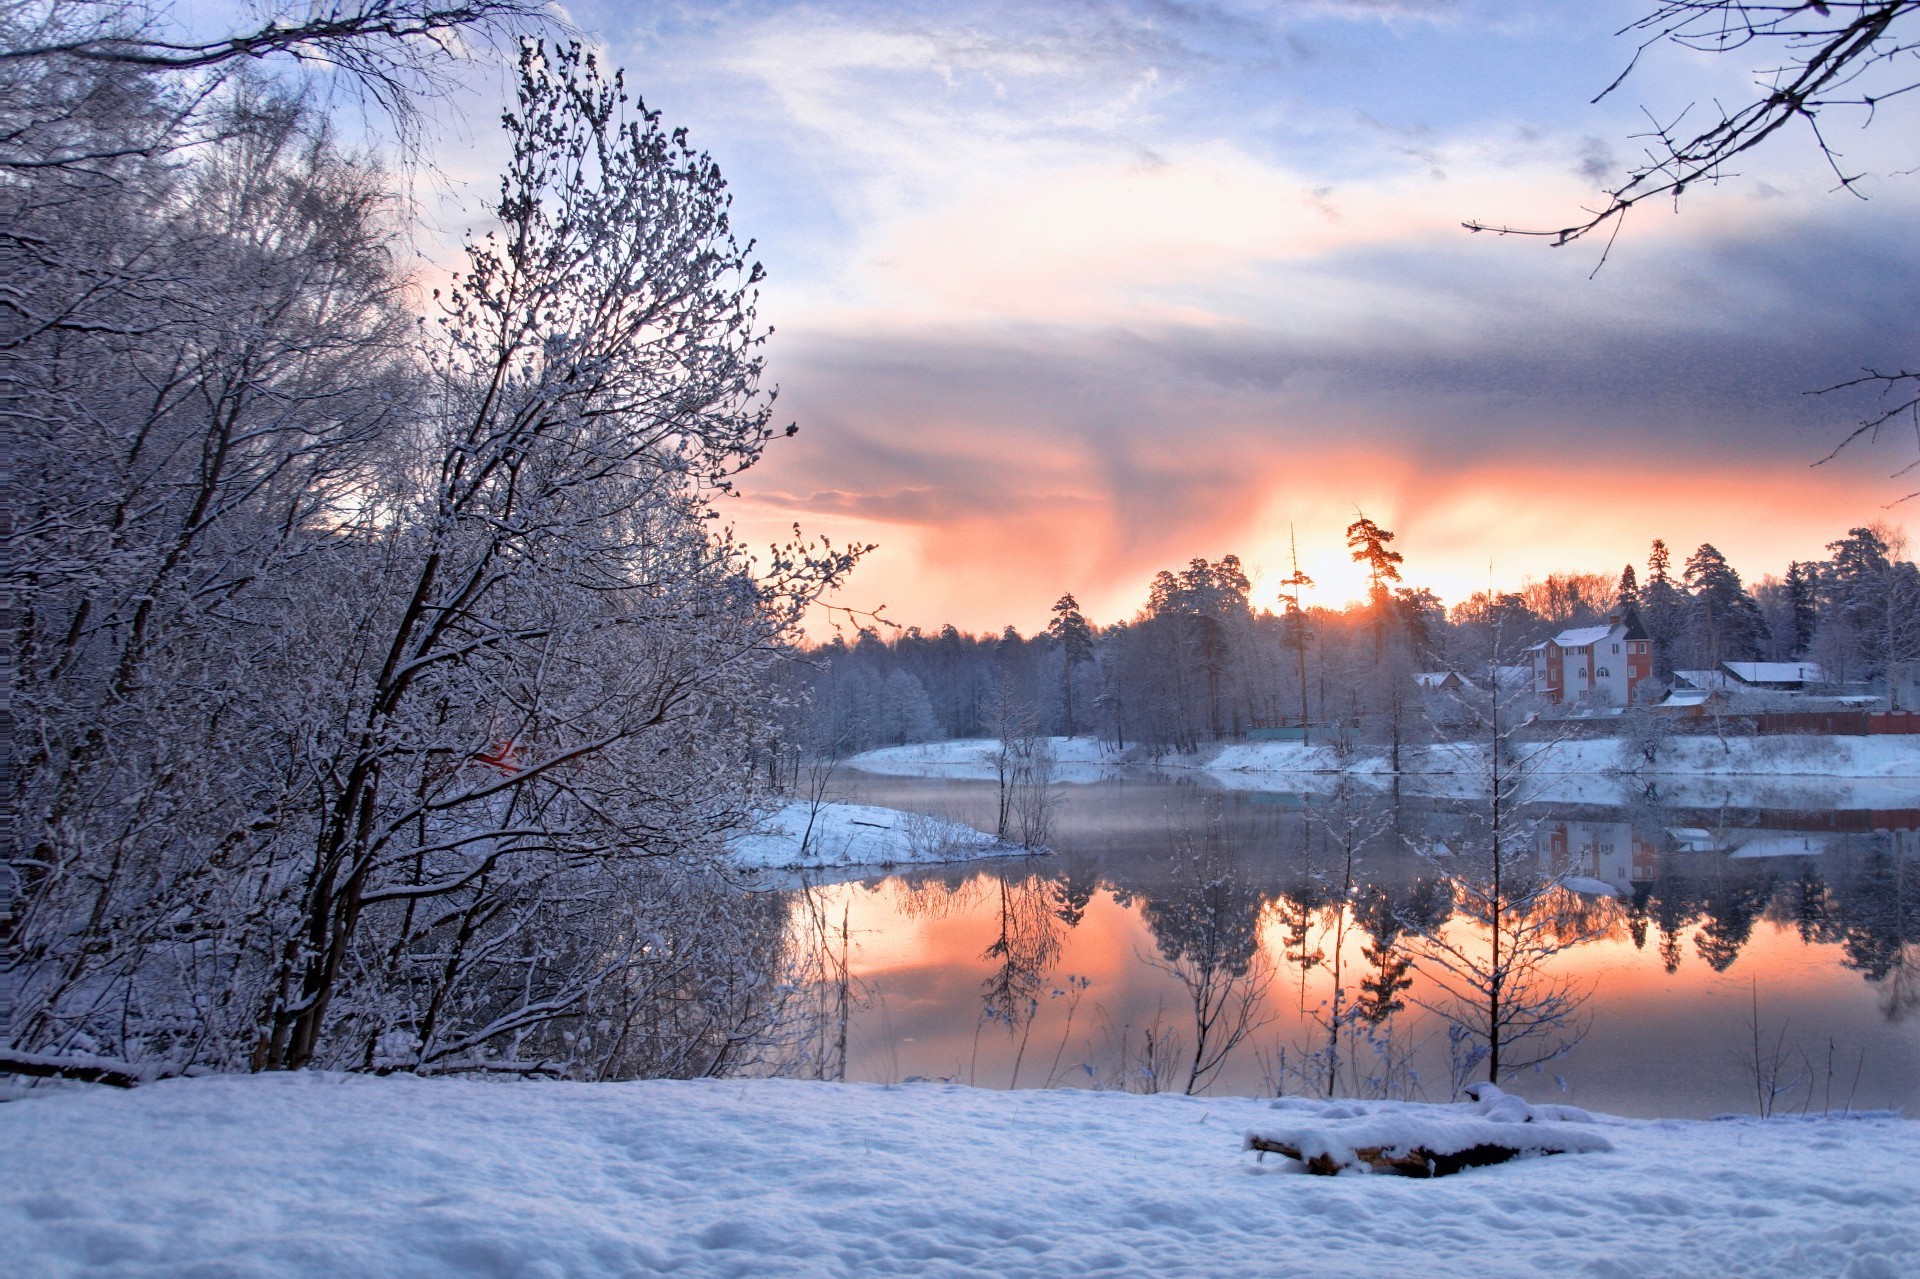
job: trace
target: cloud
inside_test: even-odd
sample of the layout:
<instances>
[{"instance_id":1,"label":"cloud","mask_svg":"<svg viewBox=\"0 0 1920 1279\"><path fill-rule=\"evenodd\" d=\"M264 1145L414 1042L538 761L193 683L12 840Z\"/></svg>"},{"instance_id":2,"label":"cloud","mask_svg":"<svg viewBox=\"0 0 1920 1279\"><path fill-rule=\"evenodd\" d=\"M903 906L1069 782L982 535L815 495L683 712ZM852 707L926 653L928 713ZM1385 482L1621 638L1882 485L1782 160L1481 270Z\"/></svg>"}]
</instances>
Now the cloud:
<instances>
[{"instance_id":1,"label":"cloud","mask_svg":"<svg viewBox=\"0 0 1920 1279\"><path fill-rule=\"evenodd\" d=\"M1229 551L1270 561L1292 517L1330 584L1345 571L1337 535L1356 504L1400 524L1433 581L1477 582L1490 555L1523 570L1613 566L1662 530L1677 543L1710 536L1754 574L1807 554L1891 494L1885 455L1807 471L1857 406L1803 395L1872 362L1901 363L1920 322L1920 252L1910 243L1916 193L1878 186L1873 204L1834 199L1816 154L1783 145L1749 175L1688 195L1684 211L1639 209L1597 279L1598 243L1565 249L1462 232L1461 220L1557 227L1618 172L1644 100L1666 113L1703 94L1746 92L1745 65L1657 56L1606 104L1585 104L1627 57L1612 6L1156 0L1093 6L923 3L670 9L630 36L639 84L727 165L742 230L758 236L771 274L761 313L779 326L769 366L803 432L748 477L742 528L773 529L796 516L839 537L884 543L855 590L914 610L907 621L1033 624L1063 588L1108 618L1131 611L1152 569ZM1861 165L1898 169L1898 128L1848 138Z\"/></svg>"},{"instance_id":2,"label":"cloud","mask_svg":"<svg viewBox=\"0 0 1920 1279\"><path fill-rule=\"evenodd\" d=\"M785 335L775 362L804 435L748 486L763 507L835 520L886 546L865 583L921 623L1032 624L1061 589L1075 589L1108 619L1131 612L1152 569L1231 551L1273 567L1290 517L1316 551L1314 573L1336 591L1344 570L1336 536L1357 505L1394 522L1422 553L1419 578L1453 598L1483 583L1490 556L1510 579L1555 568L1608 568L1642 555L1648 538L1715 540L1752 576L1804 556L1888 499L1889 454L1858 456L1825 471L1810 470L1855 408L1803 394L1891 352L1920 324L1920 261L1891 212L1843 237L1831 223L1807 223L1693 250L1674 242L1624 256L1592 283L1555 276L1563 259L1540 247L1456 235L1451 252L1365 243L1307 259L1287 278L1297 312L1337 316L1359 296L1354 323L1047 324L986 318L922 328L829 327Z\"/></svg>"}]
</instances>

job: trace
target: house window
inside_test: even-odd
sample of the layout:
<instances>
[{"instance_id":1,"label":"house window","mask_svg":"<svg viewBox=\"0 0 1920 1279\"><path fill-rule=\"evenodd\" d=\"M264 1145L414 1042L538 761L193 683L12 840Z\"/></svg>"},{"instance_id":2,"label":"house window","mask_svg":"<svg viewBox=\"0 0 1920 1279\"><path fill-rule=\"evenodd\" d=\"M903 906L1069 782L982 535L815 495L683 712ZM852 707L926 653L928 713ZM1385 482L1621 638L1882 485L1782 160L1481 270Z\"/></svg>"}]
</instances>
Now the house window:
<instances>
[{"instance_id":1,"label":"house window","mask_svg":"<svg viewBox=\"0 0 1920 1279\"><path fill-rule=\"evenodd\" d=\"M1617 655L1621 652L1620 647L1618 643L1614 643L1611 647L1612 654Z\"/></svg>"},{"instance_id":2,"label":"house window","mask_svg":"<svg viewBox=\"0 0 1920 1279\"><path fill-rule=\"evenodd\" d=\"M1608 668L1598 668L1595 673L1597 677L1607 678L1610 673Z\"/></svg>"}]
</instances>

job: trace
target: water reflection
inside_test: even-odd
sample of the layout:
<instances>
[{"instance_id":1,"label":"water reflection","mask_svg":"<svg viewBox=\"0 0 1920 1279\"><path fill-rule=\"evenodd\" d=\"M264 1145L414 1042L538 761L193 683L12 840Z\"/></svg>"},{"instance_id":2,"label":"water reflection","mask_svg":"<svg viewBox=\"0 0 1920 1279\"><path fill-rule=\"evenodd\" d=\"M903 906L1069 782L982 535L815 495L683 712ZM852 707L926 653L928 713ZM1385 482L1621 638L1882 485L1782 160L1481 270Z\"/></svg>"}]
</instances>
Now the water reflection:
<instances>
[{"instance_id":1,"label":"water reflection","mask_svg":"<svg viewBox=\"0 0 1920 1279\"><path fill-rule=\"evenodd\" d=\"M1158 782L1070 787L1055 857L837 886L826 916L849 929L849 967L858 984L845 1058L852 1078L948 1077L995 1087L1075 1083L1150 1090L1302 1091L1443 1097L1450 1088L1446 1026L1430 1010L1449 995L1412 961L1421 925L1461 921L1460 887L1417 849L1467 845L1476 831L1471 802L1358 794L1275 798ZM1920 1034L1920 912L1914 881L1920 846L1912 829L1875 829L1873 813L1685 808L1644 803L1632 807L1546 806L1528 812L1526 860L1589 891L1556 902L1545 932L1567 945L1545 959L1545 976L1590 990L1588 1038L1533 1082L1553 1092L1558 1074L1577 1101L1631 1113L1698 1114L1738 1108L1750 1094L1726 1052L1750 1003L1788 1038L1864 1061L1856 1104L1882 1106L1920 1103L1913 1065ZM964 782L862 778L859 799L990 822L991 788Z\"/></svg>"}]
</instances>

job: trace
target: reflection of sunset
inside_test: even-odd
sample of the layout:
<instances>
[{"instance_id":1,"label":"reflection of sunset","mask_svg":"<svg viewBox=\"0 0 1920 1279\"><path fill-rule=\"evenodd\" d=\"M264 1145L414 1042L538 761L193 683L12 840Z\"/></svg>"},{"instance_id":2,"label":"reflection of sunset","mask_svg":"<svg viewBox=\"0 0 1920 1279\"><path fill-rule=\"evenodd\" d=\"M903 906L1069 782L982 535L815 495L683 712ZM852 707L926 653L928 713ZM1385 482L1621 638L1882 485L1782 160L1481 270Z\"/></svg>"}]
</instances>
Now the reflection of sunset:
<instances>
[{"instance_id":1,"label":"reflection of sunset","mask_svg":"<svg viewBox=\"0 0 1920 1279\"><path fill-rule=\"evenodd\" d=\"M952 1078L985 1086L1120 1086L1147 1033L1191 1051L1189 993L1171 972L1167 947L1195 918L1166 877L1165 853L1147 852L1142 860L1122 862L1137 879L1123 907L1105 882L1077 909L1068 908L1060 859L1005 863L968 873L818 889L835 932L845 907L858 997L849 1050L850 1072L859 1079ZM1786 881L1763 865L1692 860L1655 893L1696 892L1671 936L1643 915L1644 946L1633 945L1634 910L1628 899L1572 898L1597 936L1549 960L1549 974L1568 979L1585 1000L1579 1015L1592 1029L1565 1057L1515 1079L1515 1088L1620 1112L1708 1113L1742 1106L1742 1076L1733 1063L1756 1004L1762 1031L1821 1064L1824 1089L1858 1090L1857 1105L1911 1104L1915 1026L1882 1019L1883 985L1866 981L1837 941L1803 942L1795 928L1760 915L1707 946L1716 884L1726 875L1767 890ZM1329 885L1321 878L1302 900L1265 893L1244 900L1268 978L1257 1032L1232 1055L1212 1090L1242 1093L1270 1090L1283 1066L1328 1049L1336 933L1345 931L1338 971L1350 1012L1375 969L1364 951L1375 942L1357 913L1318 904ZM1427 1096L1446 1095L1446 1034L1434 1008L1447 1002L1431 975L1416 968L1403 1010L1379 1027L1349 1020L1340 1031L1343 1089L1365 1093L1365 1071L1379 1069L1385 1042L1410 1055L1411 1085ZM1271 835L1245 850L1264 877L1287 877L1298 843ZM1096 829L1166 828L1148 806L1095 823ZM1445 930L1469 950L1485 935L1456 917ZM1384 883L1421 872L1401 856ZM1249 820L1277 820L1257 804L1246 810Z\"/></svg>"}]
</instances>

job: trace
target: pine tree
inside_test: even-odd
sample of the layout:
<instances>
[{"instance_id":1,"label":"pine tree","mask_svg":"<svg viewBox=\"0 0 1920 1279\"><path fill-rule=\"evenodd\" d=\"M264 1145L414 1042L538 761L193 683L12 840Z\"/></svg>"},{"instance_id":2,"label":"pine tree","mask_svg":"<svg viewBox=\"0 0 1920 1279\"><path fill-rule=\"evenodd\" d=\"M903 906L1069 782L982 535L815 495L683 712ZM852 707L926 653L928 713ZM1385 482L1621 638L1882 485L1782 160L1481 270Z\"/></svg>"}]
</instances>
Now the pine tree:
<instances>
[{"instance_id":1,"label":"pine tree","mask_svg":"<svg viewBox=\"0 0 1920 1279\"><path fill-rule=\"evenodd\" d=\"M1401 553L1387 549L1387 544L1395 539L1396 534L1383 528L1362 513L1347 529L1346 537L1353 561L1366 564L1369 574L1369 604L1375 632L1375 663L1379 662L1384 652L1386 629L1394 613L1389 583L1400 582L1401 575L1398 565L1405 561Z\"/></svg>"},{"instance_id":2,"label":"pine tree","mask_svg":"<svg viewBox=\"0 0 1920 1279\"><path fill-rule=\"evenodd\" d=\"M1670 556L1663 540L1655 539L1651 545L1646 583L1640 592L1642 622L1652 642L1654 677L1663 681L1671 678L1678 645L1684 634L1686 600L1683 593L1669 574Z\"/></svg>"},{"instance_id":3,"label":"pine tree","mask_svg":"<svg viewBox=\"0 0 1920 1279\"><path fill-rule=\"evenodd\" d=\"M1309 719L1307 680L1306 649L1311 637L1311 627L1301 602L1304 589L1312 587L1315 581L1299 567L1296 543L1290 526L1290 551L1292 573L1281 581L1280 600L1285 604L1284 633L1286 645L1294 651L1297 660L1300 718L1304 741Z\"/></svg>"},{"instance_id":4,"label":"pine tree","mask_svg":"<svg viewBox=\"0 0 1920 1279\"><path fill-rule=\"evenodd\" d=\"M1818 579L1817 566L1797 561L1789 563L1785 584L1791 618L1790 655L1796 659L1804 658L1810 649L1818 620Z\"/></svg>"},{"instance_id":5,"label":"pine tree","mask_svg":"<svg viewBox=\"0 0 1920 1279\"><path fill-rule=\"evenodd\" d=\"M1712 544L1702 544L1686 563L1685 582L1691 598L1691 629L1695 654L1705 665L1716 667L1723 660L1756 660L1769 633L1763 612L1742 584L1739 575Z\"/></svg>"},{"instance_id":6,"label":"pine tree","mask_svg":"<svg viewBox=\"0 0 1920 1279\"><path fill-rule=\"evenodd\" d=\"M1062 596L1052 608L1053 617L1047 626L1047 632L1059 646L1062 654L1062 688L1066 733L1070 737L1075 735L1072 693L1073 668L1091 660L1093 648L1092 629L1080 611L1075 597L1069 593Z\"/></svg>"}]
</instances>

